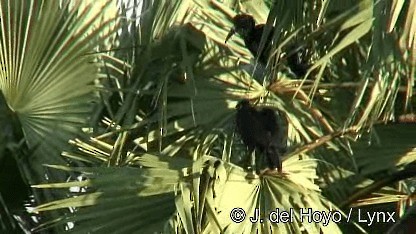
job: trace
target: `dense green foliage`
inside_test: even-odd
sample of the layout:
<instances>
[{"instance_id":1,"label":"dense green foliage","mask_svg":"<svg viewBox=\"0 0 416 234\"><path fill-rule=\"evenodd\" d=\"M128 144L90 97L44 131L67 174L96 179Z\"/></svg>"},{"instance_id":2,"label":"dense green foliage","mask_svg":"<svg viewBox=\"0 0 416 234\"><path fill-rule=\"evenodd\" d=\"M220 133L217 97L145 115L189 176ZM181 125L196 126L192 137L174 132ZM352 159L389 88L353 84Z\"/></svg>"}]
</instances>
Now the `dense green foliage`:
<instances>
[{"instance_id":1,"label":"dense green foliage","mask_svg":"<svg viewBox=\"0 0 416 234\"><path fill-rule=\"evenodd\" d=\"M413 90L416 64L413 13L416 4L411 1L363 0L334 1L196 0L143 0L142 5L131 8L113 1L93 1L3 0L0 5L0 177L0 232L22 232L26 230L85 233L252 233L361 233L387 230L393 223L375 223L361 222L357 212L397 212L394 217L397 221L414 201L416 157L416 150ZM248 155L239 137L235 135L235 107L240 99L249 99L261 106L266 106L283 112L289 123L289 151L283 158L283 175L268 175L248 180L244 162ZM260 68L238 35L224 44L234 15L242 12L251 14L258 23L267 23L260 45L263 49L273 26L272 52L266 67ZM304 78L297 78L288 68L287 57L295 47L304 48L304 58L311 66ZM270 221L251 223L248 218L258 209L263 218L277 209L296 213L291 222L277 224ZM341 222L307 223L298 213L303 208L339 215ZM246 220L238 224L229 218L233 208L243 208L247 214Z\"/></svg>"}]
</instances>

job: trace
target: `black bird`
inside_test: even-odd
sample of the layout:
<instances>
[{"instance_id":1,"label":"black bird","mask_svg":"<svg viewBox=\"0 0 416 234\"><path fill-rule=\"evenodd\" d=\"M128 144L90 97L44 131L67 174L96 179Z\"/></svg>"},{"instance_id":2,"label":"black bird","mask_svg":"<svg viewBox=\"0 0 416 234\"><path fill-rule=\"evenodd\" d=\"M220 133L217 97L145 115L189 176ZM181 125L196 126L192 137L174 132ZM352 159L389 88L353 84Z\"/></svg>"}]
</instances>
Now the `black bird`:
<instances>
[{"instance_id":1,"label":"black bird","mask_svg":"<svg viewBox=\"0 0 416 234\"><path fill-rule=\"evenodd\" d=\"M246 46L253 55L257 59L259 50L260 43L264 28L265 28L265 24L261 24L255 25L255 20L251 15L245 14L239 14L234 17L233 20L234 27L230 30L226 38L225 43L234 35L232 34L238 33L242 37L244 41ZM271 47L270 43L272 39L274 28L274 26L271 31L260 56L259 60L262 64L266 65L270 53Z\"/></svg>"},{"instance_id":2,"label":"black bird","mask_svg":"<svg viewBox=\"0 0 416 234\"><path fill-rule=\"evenodd\" d=\"M247 146L250 157L256 148L261 154L266 156L267 161L269 168L273 170L277 169L281 174L282 170L282 165L279 157L285 153L287 149L287 124L283 121L285 117L277 116L275 111L269 108L256 108L250 105L249 100L242 100L236 105L237 110L236 119L237 131L241 137L244 143ZM256 164L257 172L259 172L258 168L259 164Z\"/></svg>"},{"instance_id":3,"label":"black bird","mask_svg":"<svg viewBox=\"0 0 416 234\"><path fill-rule=\"evenodd\" d=\"M260 24L256 25L254 19L251 15L245 14L239 14L234 17L233 20L234 27L230 30L226 38L225 43L237 32L244 40L246 46L253 55L257 59L259 50L260 43L265 26L265 24ZM287 59L287 64L291 71L298 77L303 77L306 73L310 66L304 58L303 50L298 49L293 45L289 47ZM271 44L275 28L273 26L269 34L264 47L259 57L259 62L265 66L266 65L272 48Z\"/></svg>"},{"instance_id":4,"label":"black bird","mask_svg":"<svg viewBox=\"0 0 416 234\"><path fill-rule=\"evenodd\" d=\"M293 73L298 77L302 77L306 75L307 71L310 67L305 58L305 52L303 48L296 48L296 45L293 45L289 47L289 51L287 57L287 62L288 66Z\"/></svg>"}]
</instances>

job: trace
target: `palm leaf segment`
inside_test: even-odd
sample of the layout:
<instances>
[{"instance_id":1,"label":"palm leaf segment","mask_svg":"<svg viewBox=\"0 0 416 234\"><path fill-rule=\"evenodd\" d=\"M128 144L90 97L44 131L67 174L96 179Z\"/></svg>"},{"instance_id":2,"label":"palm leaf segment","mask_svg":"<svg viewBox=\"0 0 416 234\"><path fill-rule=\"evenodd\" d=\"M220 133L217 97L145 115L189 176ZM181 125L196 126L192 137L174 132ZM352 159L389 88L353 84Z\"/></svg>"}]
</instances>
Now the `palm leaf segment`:
<instances>
[{"instance_id":1,"label":"palm leaf segment","mask_svg":"<svg viewBox=\"0 0 416 234\"><path fill-rule=\"evenodd\" d=\"M85 124L91 112L91 104L94 99L93 92L93 81L99 78L99 68L96 55L90 55L102 39L108 38L110 34L109 26L115 24L113 19L96 24L101 18L100 13L92 12L92 4L85 6L82 11L77 11L78 7L68 8L69 1L63 2L62 8L59 1L15 1L10 0L1 2L0 7L1 24L0 55L1 70L0 75L0 89L8 106L17 117L21 125L26 143L33 151L33 157L26 156L36 176L28 178L38 182L43 181L45 172L41 165L45 163L61 164L65 162L60 156L61 150L67 146L67 141L81 131L80 127ZM108 1L102 8L109 7Z\"/></svg>"}]
</instances>

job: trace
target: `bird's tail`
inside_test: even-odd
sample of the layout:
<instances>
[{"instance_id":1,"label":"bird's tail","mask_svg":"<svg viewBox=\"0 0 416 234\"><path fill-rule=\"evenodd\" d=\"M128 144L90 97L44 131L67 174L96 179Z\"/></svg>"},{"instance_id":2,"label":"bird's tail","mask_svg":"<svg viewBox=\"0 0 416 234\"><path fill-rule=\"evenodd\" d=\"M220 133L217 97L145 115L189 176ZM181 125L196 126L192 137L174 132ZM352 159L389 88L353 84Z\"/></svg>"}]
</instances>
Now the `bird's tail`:
<instances>
[{"instance_id":1,"label":"bird's tail","mask_svg":"<svg viewBox=\"0 0 416 234\"><path fill-rule=\"evenodd\" d=\"M268 165L271 169L275 169L277 168L280 173L282 170L282 165L279 155L280 157L278 150L274 147L270 147L266 150L266 154L268 161Z\"/></svg>"}]
</instances>

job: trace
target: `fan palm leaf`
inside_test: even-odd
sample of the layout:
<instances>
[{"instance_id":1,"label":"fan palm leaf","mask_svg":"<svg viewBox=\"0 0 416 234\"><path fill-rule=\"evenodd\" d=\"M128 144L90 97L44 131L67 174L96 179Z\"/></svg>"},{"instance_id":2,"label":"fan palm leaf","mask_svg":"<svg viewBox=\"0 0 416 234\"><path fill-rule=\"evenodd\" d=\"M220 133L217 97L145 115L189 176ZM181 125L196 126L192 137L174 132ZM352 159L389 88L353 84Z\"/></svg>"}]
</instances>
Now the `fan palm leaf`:
<instances>
[{"instance_id":1,"label":"fan palm leaf","mask_svg":"<svg viewBox=\"0 0 416 234\"><path fill-rule=\"evenodd\" d=\"M111 18L98 27L94 26L95 18L90 15L92 4L88 5L78 15L77 6L68 11L67 2L61 7L58 1L4 1L0 4L1 24L0 57L2 69L0 81L0 89L8 106L20 122L25 141L29 148L33 149L33 157L26 156L27 164L31 171L26 171L26 176L30 183L37 183L45 179L45 171L42 167L43 163L61 164L66 162L60 157L61 150L65 149L68 140L80 132L80 128L86 121L91 111L91 104L94 99L93 92L93 81L99 78L99 66L96 62L97 55L87 55L95 50L99 41L111 35L109 31L103 32L114 22ZM100 13L94 12L98 18ZM103 8L108 7L107 3Z\"/></svg>"}]
</instances>

